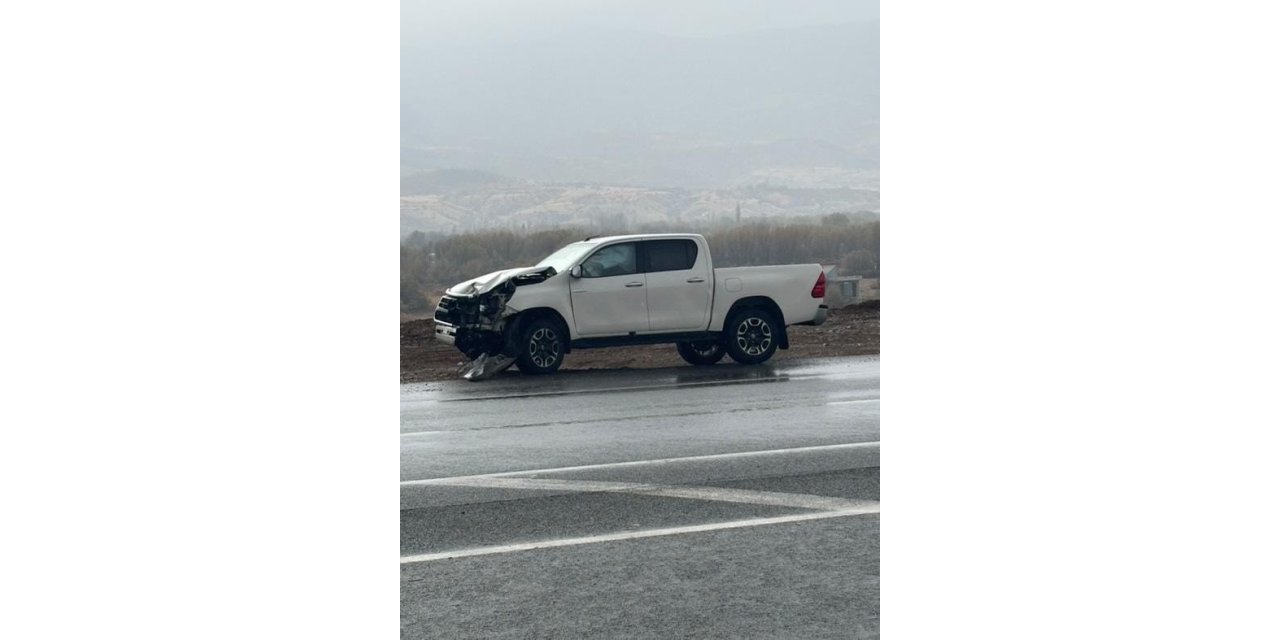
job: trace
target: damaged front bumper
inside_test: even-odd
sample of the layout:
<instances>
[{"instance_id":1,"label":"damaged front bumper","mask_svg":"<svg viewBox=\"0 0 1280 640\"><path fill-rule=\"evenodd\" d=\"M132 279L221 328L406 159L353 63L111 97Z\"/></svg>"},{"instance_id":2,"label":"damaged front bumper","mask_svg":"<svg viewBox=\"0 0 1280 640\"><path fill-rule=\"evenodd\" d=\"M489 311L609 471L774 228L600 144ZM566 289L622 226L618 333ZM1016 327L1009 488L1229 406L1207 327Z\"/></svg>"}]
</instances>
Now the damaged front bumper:
<instances>
[{"instance_id":1,"label":"damaged front bumper","mask_svg":"<svg viewBox=\"0 0 1280 640\"><path fill-rule=\"evenodd\" d=\"M554 268L526 268L497 272L453 287L442 297L434 314L436 339L454 346L473 362L465 367L464 379L475 380L487 378L511 366L515 360L515 350L509 339L510 321L517 312L507 304L518 287L542 282L555 274Z\"/></svg>"},{"instance_id":2,"label":"damaged front bumper","mask_svg":"<svg viewBox=\"0 0 1280 640\"><path fill-rule=\"evenodd\" d=\"M452 346L456 344L457 327L437 321L435 325L435 339L439 341L443 342Z\"/></svg>"},{"instance_id":3,"label":"damaged front bumper","mask_svg":"<svg viewBox=\"0 0 1280 640\"><path fill-rule=\"evenodd\" d=\"M503 353L506 346L507 317L513 312L504 305L511 293L504 291L471 297L444 296L435 313L435 340L454 346L471 361L459 369L463 378L474 381L486 379L510 367L515 361L514 354Z\"/></svg>"},{"instance_id":4,"label":"damaged front bumper","mask_svg":"<svg viewBox=\"0 0 1280 640\"><path fill-rule=\"evenodd\" d=\"M510 367L515 361L515 356L500 352L503 341L502 333L478 327L460 327L437 320L435 327L435 339L458 348L472 360L459 368L464 379L475 381L486 379ZM495 353L490 353L496 343L499 350ZM469 348L460 347L460 334L462 344Z\"/></svg>"},{"instance_id":5,"label":"damaged front bumper","mask_svg":"<svg viewBox=\"0 0 1280 640\"><path fill-rule=\"evenodd\" d=\"M513 312L505 306L511 292L503 290L476 296L463 297L446 295L442 298L434 314L436 339L456 347L471 360L483 354L495 355L502 350L506 319Z\"/></svg>"}]
</instances>

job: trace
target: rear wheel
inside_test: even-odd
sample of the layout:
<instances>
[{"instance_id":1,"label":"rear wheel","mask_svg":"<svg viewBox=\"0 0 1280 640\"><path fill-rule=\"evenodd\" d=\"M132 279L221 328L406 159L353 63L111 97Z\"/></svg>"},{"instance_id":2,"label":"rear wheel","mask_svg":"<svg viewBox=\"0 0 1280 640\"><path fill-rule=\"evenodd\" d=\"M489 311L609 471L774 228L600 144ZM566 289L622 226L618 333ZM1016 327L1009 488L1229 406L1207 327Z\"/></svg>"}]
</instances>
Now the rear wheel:
<instances>
[{"instance_id":1,"label":"rear wheel","mask_svg":"<svg viewBox=\"0 0 1280 640\"><path fill-rule=\"evenodd\" d=\"M716 341L706 341L702 342L683 342L677 343L677 351L686 362L696 366L706 366L713 365L720 361L725 354L725 347Z\"/></svg>"},{"instance_id":2,"label":"rear wheel","mask_svg":"<svg viewBox=\"0 0 1280 640\"><path fill-rule=\"evenodd\" d=\"M531 321L523 330L518 345L519 351L516 361L516 366L523 374L548 374L556 372L563 362L567 339L561 326L556 322L544 318Z\"/></svg>"},{"instance_id":3,"label":"rear wheel","mask_svg":"<svg viewBox=\"0 0 1280 640\"><path fill-rule=\"evenodd\" d=\"M727 353L736 361L742 364L757 364L768 361L777 349L781 330L773 314L763 308L753 307L736 312L725 325Z\"/></svg>"}]
</instances>

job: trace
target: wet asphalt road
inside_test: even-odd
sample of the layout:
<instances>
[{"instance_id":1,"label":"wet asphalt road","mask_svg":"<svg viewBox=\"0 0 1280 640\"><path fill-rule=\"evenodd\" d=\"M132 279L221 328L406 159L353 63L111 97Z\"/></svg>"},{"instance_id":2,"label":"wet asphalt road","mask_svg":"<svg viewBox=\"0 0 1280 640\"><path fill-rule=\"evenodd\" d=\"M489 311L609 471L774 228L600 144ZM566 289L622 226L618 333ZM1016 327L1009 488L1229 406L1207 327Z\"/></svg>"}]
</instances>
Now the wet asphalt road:
<instances>
[{"instance_id":1,"label":"wet asphalt road","mask_svg":"<svg viewBox=\"0 0 1280 640\"><path fill-rule=\"evenodd\" d=\"M402 634L403 638L702 637L874 637L878 636L879 546L879 362L871 357L785 361L748 368L725 363L715 367L573 372L538 378L511 373L486 382L452 381L401 385L401 544Z\"/></svg>"}]
</instances>

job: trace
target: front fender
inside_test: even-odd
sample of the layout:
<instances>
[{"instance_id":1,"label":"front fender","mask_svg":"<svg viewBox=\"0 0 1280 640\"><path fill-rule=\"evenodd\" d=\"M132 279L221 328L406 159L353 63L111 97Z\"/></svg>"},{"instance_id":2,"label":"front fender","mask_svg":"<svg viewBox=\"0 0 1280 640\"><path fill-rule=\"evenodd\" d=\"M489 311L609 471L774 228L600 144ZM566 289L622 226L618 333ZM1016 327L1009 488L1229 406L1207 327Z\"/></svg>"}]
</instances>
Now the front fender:
<instances>
[{"instance_id":1,"label":"front fender","mask_svg":"<svg viewBox=\"0 0 1280 640\"><path fill-rule=\"evenodd\" d=\"M517 287L516 291L507 302L507 308L510 314L517 315L542 308L554 311L565 324L571 340L579 337L574 326L569 283L570 278L568 273L561 273L542 282Z\"/></svg>"}]
</instances>

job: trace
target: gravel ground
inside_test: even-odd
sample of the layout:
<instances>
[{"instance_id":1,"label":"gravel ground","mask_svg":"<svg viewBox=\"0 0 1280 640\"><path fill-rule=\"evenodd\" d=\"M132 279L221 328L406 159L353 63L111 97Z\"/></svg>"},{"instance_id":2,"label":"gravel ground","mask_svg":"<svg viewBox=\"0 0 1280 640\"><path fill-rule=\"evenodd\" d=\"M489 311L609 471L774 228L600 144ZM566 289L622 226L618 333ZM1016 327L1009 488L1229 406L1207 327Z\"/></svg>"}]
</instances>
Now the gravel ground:
<instances>
[{"instance_id":1,"label":"gravel ground","mask_svg":"<svg viewBox=\"0 0 1280 640\"><path fill-rule=\"evenodd\" d=\"M825 357L879 354L879 306L877 301L870 304L831 311L826 323L819 327L795 326L789 327L790 349L776 351L774 359ZM401 349L401 382L417 382L458 378L466 358L452 346L435 341L433 337L434 323L429 319L404 319L403 315L400 327ZM562 370L649 368L687 365L676 352L673 344L574 350L565 359Z\"/></svg>"}]
</instances>

